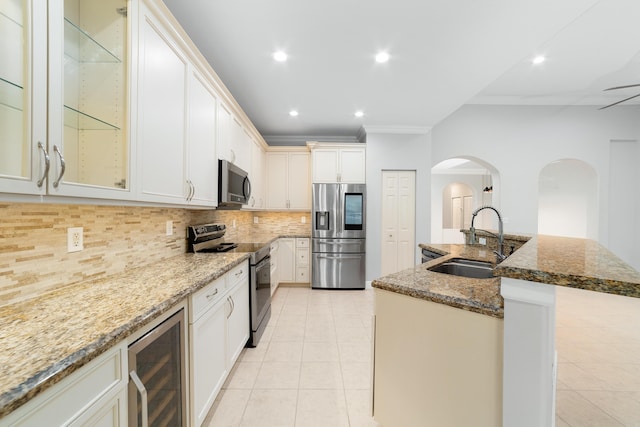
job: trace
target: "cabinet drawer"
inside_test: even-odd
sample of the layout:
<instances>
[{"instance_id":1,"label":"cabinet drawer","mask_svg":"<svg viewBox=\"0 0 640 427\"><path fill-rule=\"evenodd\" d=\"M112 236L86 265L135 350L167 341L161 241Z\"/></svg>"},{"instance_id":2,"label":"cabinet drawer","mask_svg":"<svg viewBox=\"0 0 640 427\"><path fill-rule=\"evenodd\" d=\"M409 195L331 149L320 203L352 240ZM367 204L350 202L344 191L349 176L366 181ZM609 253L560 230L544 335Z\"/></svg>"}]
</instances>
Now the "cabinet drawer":
<instances>
[{"instance_id":1,"label":"cabinet drawer","mask_svg":"<svg viewBox=\"0 0 640 427\"><path fill-rule=\"evenodd\" d=\"M307 249L298 249L296 252L296 265L297 267L302 266L308 266L309 264L309 250Z\"/></svg>"},{"instance_id":2,"label":"cabinet drawer","mask_svg":"<svg viewBox=\"0 0 640 427\"><path fill-rule=\"evenodd\" d=\"M296 238L296 247L299 248L309 248L310 244L309 239L307 238Z\"/></svg>"},{"instance_id":3,"label":"cabinet drawer","mask_svg":"<svg viewBox=\"0 0 640 427\"><path fill-rule=\"evenodd\" d=\"M248 282L249 268L248 261L246 261L231 270L227 275L229 282L229 288L234 287L237 283L242 281L244 282Z\"/></svg>"},{"instance_id":4,"label":"cabinet drawer","mask_svg":"<svg viewBox=\"0 0 640 427\"><path fill-rule=\"evenodd\" d=\"M296 271L296 282L303 283L309 283L309 268L297 268Z\"/></svg>"},{"instance_id":5,"label":"cabinet drawer","mask_svg":"<svg viewBox=\"0 0 640 427\"><path fill-rule=\"evenodd\" d=\"M207 285L203 288L196 292L191 297L191 323L195 322L206 310L220 300L225 293L226 287L226 276L222 276Z\"/></svg>"},{"instance_id":6,"label":"cabinet drawer","mask_svg":"<svg viewBox=\"0 0 640 427\"><path fill-rule=\"evenodd\" d=\"M39 395L13 413L3 421L9 425L24 426L41 426L68 425L79 418L90 417L105 403L105 399L111 399L115 392L125 386L126 373L127 367L126 354L127 348L126 344L120 344L89 363L45 392Z\"/></svg>"}]
</instances>

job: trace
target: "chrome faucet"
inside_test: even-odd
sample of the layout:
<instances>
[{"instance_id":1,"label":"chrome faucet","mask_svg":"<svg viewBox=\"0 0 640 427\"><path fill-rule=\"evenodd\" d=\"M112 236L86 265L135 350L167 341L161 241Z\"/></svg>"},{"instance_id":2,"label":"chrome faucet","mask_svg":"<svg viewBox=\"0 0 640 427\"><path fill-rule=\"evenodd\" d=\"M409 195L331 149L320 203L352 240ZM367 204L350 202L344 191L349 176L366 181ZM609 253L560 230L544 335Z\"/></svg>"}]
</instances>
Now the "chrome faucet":
<instances>
[{"instance_id":1,"label":"chrome faucet","mask_svg":"<svg viewBox=\"0 0 640 427\"><path fill-rule=\"evenodd\" d=\"M470 231L470 244L477 244L476 235L476 230L474 227L474 222L476 217L479 212L485 209L489 209L494 211L497 214L499 226L498 235L498 244L499 246L498 251L493 251L497 257L499 262L504 261L507 257L504 253L504 246L503 223L502 217L497 209L491 206L483 206L478 208L472 213L472 217ZM488 230L482 230L488 233L495 236L495 234L487 231Z\"/></svg>"}]
</instances>

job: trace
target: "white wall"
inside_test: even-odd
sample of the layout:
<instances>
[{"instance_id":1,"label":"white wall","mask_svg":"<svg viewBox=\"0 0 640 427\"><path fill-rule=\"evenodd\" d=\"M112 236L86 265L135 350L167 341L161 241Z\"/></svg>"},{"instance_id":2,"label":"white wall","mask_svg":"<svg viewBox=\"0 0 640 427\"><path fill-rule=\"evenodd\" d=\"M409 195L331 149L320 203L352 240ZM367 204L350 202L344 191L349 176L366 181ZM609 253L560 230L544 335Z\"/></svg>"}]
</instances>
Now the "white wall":
<instances>
[{"instance_id":1,"label":"white wall","mask_svg":"<svg viewBox=\"0 0 640 427\"><path fill-rule=\"evenodd\" d=\"M465 105L432 129L432 166L447 158L472 156L494 165L500 176L500 198L497 202L505 219L505 233L537 233L538 193L538 180L540 172L547 164L559 159L576 159L584 161L596 170L599 190L598 199L598 240L635 268L640 269L639 249L640 239L635 238L634 247L630 249L626 246L618 248L614 242L609 243L610 212L615 213L619 206L609 205L609 184L610 168L617 167L610 164L610 145L613 140L633 141L637 144L640 139L640 106L621 106L599 111L595 106L562 107L558 106L511 106ZM638 182L629 179L620 190L636 201L634 206L640 206L640 193L637 189ZM629 230L637 235L640 224L640 217L636 214L631 223L627 224ZM636 165L640 165L639 158L634 160Z\"/></svg>"},{"instance_id":2,"label":"white wall","mask_svg":"<svg viewBox=\"0 0 640 427\"><path fill-rule=\"evenodd\" d=\"M431 149L430 145L431 137L429 133L408 134L375 132L367 130L367 167L367 242L366 246L367 256L366 279L372 280L380 276L381 255L382 170L416 170L416 244L430 242L430 234L431 214L430 199ZM416 247L416 263L419 262L420 254Z\"/></svg>"}]
</instances>

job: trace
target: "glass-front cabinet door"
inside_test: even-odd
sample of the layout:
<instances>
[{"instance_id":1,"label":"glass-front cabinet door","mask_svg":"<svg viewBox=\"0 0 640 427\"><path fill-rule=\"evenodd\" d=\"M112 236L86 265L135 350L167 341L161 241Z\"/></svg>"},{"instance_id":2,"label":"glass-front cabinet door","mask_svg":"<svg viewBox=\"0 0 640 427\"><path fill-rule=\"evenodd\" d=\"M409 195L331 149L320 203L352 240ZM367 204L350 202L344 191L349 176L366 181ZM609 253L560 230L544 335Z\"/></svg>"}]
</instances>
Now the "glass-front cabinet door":
<instances>
[{"instance_id":1,"label":"glass-front cabinet door","mask_svg":"<svg viewBox=\"0 0 640 427\"><path fill-rule=\"evenodd\" d=\"M51 170L49 174L49 193L76 196L130 198L129 183L128 93L129 71L128 2L124 0L64 0L49 2L49 126L48 151L51 158Z\"/></svg>"},{"instance_id":2,"label":"glass-front cabinet door","mask_svg":"<svg viewBox=\"0 0 640 427\"><path fill-rule=\"evenodd\" d=\"M46 189L46 120L46 76L47 64L46 41L46 1L14 0L1 0L0 5L0 82L0 192L23 193L44 193Z\"/></svg>"}]
</instances>

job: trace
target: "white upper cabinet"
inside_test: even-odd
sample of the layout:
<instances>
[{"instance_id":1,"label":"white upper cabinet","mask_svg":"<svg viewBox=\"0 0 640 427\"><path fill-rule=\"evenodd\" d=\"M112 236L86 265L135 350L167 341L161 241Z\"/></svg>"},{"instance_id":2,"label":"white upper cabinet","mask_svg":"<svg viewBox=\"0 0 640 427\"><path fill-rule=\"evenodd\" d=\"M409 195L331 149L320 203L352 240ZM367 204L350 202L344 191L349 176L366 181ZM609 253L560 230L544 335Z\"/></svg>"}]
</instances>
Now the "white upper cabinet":
<instances>
[{"instance_id":1,"label":"white upper cabinet","mask_svg":"<svg viewBox=\"0 0 640 427\"><path fill-rule=\"evenodd\" d=\"M216 156L216 132L218 99L216 94L202 75L193 69L189 74L188 103L188 125L186 183L190 192L186 197L190 204L217 206L217 178L218 164Z\"/></svg>"},{"instance_id":2,"label":"white upper cabinet","mask_svg":"<svg viewBox=\"0 0 640 427\"><path fill-rule=\"evenodd\" d=\"M266 157L265 151L259 143L252 139L251 140L251 169L250 178L252 189L252 193L248 207L252 209L264 209L266 204L266 187L265 183Z\"/></svg>"},{"instance_id":3,"label":"white upper cabinet","mask_svg":"<svg viewBox=\"0 0 640 427\"><path fill-rule=\"evenodd\" d=\"M310 143L312 150L312 159L313 183L366 183L366 152L365 147L361 144L330 144Z\"/></svg>"},{"instance_id":4,"label":"white upper cabinet","mask_svg":"<svg viewBox=\"0 0 640 427\"><path fill-rule=\"evenodd\" d=\"M309 164L310 160L309 153L305 150L303 151L271 151L267 152L267 198L266 209L310 210L311 206L311 186L309 178Z\"/></svg>"},{"instance_id":5,"label":"white upper cabinet","mask_svg":"<svg viewBox=\"0 0 640 427\"><path fill-rule=\"evenodd\" d=\"M77 0L58 1L14 0L0 3L0 54L3 58L0 70L0 191L29 194L44 194L101 198L131 199L134 195L130 190L129 98L131 68L129 59L131 26L127 0L89 0L81 2Z\"/></svg>"},{"instance_id":6,"label":"white upper cabinet","mask_svg":"<svg viewBox=\"0 0 640 427\"><path fill-rule=\"evenodd\" d=\"M138 147L140 199L145 200L172 203L185 203L189 194L189 188L184 179L185 162L186 110L186 93L188 65L187 59L174 41L162 22L153 15L143 1L141 7L139 52L140 70L138 100L138 124L137 143Z\"/></svg>"},{"instance_id":7,"label":"white upper cabinet","mask_svg":"<svg viewBox=\"0 0 640 427\"><path fill-rule=\"evenodd\" d=\"M47 27L46 5L34 6L35 1L0 1L0 54L3 59L0 64L0 191L4 192L44 194L46 190L45 157L48 156L46 142L46 85L47 71L46 32L42 30Z\"/></svg>"}]
</instances>

